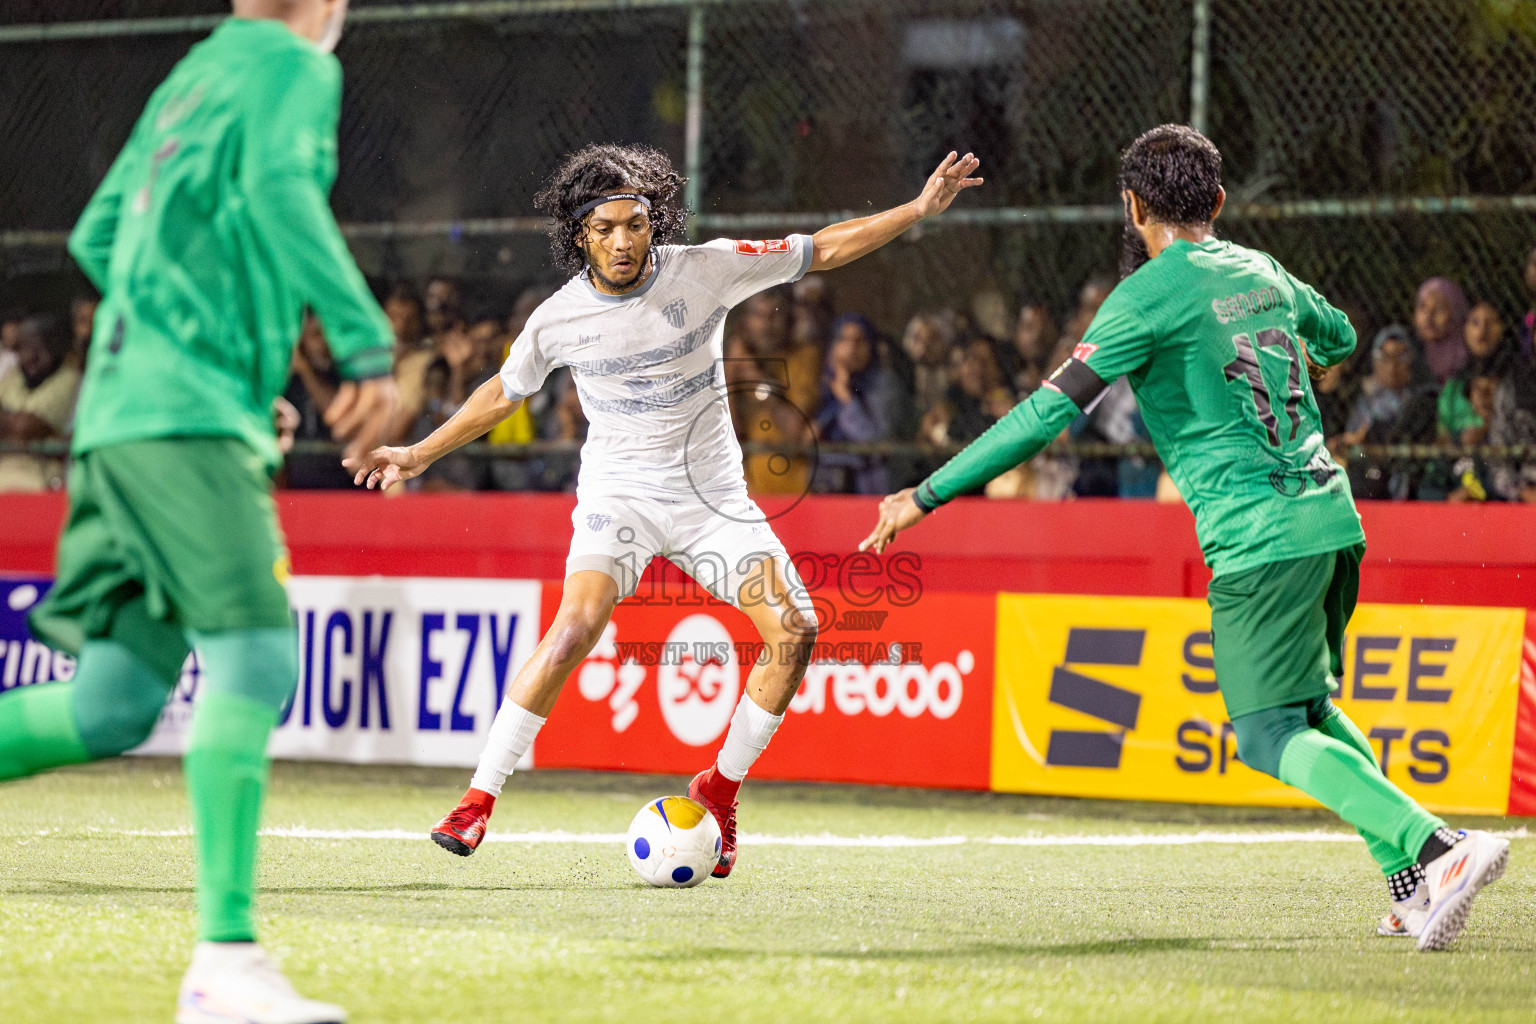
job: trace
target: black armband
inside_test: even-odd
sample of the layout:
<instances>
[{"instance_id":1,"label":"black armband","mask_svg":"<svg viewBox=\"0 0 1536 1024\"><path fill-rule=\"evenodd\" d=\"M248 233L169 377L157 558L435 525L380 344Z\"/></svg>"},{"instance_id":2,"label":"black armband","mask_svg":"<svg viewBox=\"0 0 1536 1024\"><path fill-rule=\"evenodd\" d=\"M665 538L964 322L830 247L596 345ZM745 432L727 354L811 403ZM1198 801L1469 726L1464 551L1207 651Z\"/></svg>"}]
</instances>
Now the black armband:
<instances>
[{"instance_id":1,"label":"black armband","mask_svg":"<svg viewBox=\"0 0 1536 1024\"><path fill-rule=\"evenodd\" d=\"M1107 383L1083 361L1072 356L1053 372L1042 385L1064 394L1083 410L1108 387Z\"/></svg>"},{"instance_id":2,"label":"black armband","mask_svg":"<svg viewBox=\"0 0 1536 1024\"><path fill-rule=\"evenodd\" d=\"M931 514L943 503L934 493L930 482L926 479L913 491L913 502L926 514Z\"/></svg>"}]
</instances>

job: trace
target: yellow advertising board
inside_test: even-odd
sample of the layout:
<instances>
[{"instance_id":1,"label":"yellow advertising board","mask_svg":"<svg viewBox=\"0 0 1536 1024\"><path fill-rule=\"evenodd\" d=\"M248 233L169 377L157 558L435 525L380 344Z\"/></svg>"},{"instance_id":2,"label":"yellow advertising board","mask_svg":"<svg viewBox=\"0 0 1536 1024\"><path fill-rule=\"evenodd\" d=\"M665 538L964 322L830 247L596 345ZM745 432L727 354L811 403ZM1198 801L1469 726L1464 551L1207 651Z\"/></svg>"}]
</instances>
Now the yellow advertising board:
<instances>
[{"instance_id":1,"label":"yellow advertising board","mask_svg":"<svg viewBox=\"0 0 1536 1024\"><path fill-rule=\"evenodd\" d=\"M1316 806L1308 797L1242 764L1212 669L1209 608L1202 600L999 594L991 788L998 791L1245 805ZM1504 814L1507 805L1525 610L1407 605L1360 605L1346 635L1343 679L1334 700L1368 736L1390 779L1428 808L1443 812Z\"/></svg>"}]
</instances>

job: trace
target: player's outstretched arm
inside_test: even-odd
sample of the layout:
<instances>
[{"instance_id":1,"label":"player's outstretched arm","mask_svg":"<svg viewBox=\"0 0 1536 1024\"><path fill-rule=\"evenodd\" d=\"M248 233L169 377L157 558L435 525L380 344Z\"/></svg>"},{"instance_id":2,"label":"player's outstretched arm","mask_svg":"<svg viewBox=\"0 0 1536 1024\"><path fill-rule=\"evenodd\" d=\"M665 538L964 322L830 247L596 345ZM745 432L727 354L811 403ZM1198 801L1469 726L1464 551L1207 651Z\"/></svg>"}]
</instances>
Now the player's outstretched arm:
<instances>
[{"instance_id":1,"label":"player's outstretched arm","mask_svg":"<svg viewBox=\"0 0 1536 1024\"><path fill-rule=\"evenodd\" d=\"M961 191L982 184L983 179L969 176L979 167L979 160L968 152L963 158L951 151L928 180L919 196L910 202L875 215L831 225L813 235L814 257L809 270L813 272L839 267L867 254L891 241L917 222L945 211Z\"/></svg>"},{"instance_id":2,"label":"player's outstretched arm","mask_svg":"<svg viewBox=\"0 0 1536 1024\"><path fill-rule=\"evenodd\" d=\"M413 445L378 447L365 454L344 459L343 466L354 472L354 484L383 490L395 483L416 477L440 457L485 434L513 413L522 402L506 398L500 376L492 378L477 388L455 414L425 439Z\"/></svg>"}]
</instances>

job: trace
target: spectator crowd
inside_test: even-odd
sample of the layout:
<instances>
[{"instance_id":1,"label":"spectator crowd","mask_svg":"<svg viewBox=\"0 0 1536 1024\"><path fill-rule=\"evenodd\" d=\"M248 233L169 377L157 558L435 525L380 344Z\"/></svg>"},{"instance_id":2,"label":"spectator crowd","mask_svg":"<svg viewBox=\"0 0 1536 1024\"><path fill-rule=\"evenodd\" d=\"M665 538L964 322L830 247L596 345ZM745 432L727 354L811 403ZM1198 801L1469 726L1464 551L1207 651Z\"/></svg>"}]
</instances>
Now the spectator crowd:
<instances>
[{"instance_id":1,"label":"spectator crowd","mask_svg":"<svg viewBox=\"0 0 1536 1024\"><path fill-rule=\"evenodd\" d=\"M968 307L919 312L897 333L884 332L864 312L841 310L824 277L812 274L795 284L759 293L737 308L726 323L724 379L738 433L747 448L745 475L754 494L828 492L879 494L914 483L1024 400L1070 354L1115 284L1112 278L1092 276L1065 310L1028 297L1015 309L990 289L972 296ZM1419 286L1409 324L1371 325L1360 306L1344 305L1361 338L1354 356L1313 379L1328 449L1347 469L1357 498L1536 502L1536 456L1515 458L1497 451L1536 442L1536 251L1533 247L1522 267L1528 310L1506 310L1467 294L1449 277L1433 277ZM494 377L533 311L554 289L526 288L512 300L438 276L420 290L402 281L388 287L383 304L393 329L400 408L387 434L389 444L419 441L454 413L474 389ZM1144 446L1105 456L1104 445L1134 445L1149 439L1129 386L1122 378L1064 432L1063 442L987 485L988 497L1057 500L1080 496L1177 499L1171 482ZM88 350L95 300L81 296L68 309L0 318L0 443L67 438ZM565 490L575 486L576 444L526 446L530 441L580 442L587 426L569 370L560 370L510 418L483 439L514 458L461 451L441 460L408 486L425 490ZM303 325L289 386L274 415L280 431L304 442L329 440L321 415L340 384L322 329L311 317ZM63 487L66 463L54 453L18 452L0 453L0 491ZM300 444L288 457L279 484L297 488L348 487L351 481L330 451ZM1414 445L1437 445L1431 456L1411 449Z\"/></svg>"}]
</instances>

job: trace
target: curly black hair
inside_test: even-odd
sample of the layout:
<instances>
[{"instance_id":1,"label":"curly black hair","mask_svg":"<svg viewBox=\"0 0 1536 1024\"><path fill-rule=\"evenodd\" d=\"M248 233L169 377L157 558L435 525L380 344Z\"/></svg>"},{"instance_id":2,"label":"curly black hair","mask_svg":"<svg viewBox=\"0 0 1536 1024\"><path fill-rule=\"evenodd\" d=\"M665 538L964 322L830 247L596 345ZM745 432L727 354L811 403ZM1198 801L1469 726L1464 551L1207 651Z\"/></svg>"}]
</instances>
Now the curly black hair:
<instances>
[{"instance_id":1,"label":"curly black hair","mask_svg":"<svg viewBox=\"0 0 1536 1024\"><path fill-rule=\"evenodd\" d=\"M1142 133L1122 154L1120 190L1135 192L1153 220L1176 226L1191 227L1209 224L1214 218L1221 181L1221 154L1208 138L1198 131L1185 125L1166 124Z\"/></svg>"},{"instance_id":2,"label":"curly black hair","mask_svg":"<svg viewBox=\"0 0 1536 1024\"><path fill-rule=\"evenodd\" d=\"M591 144L567 157L533 199L535 208L553 218L549 229L552 258L557 267L574 274L583 270L587 263L581 245L586 223L575 216L575 211L588 202L613 192L630 191L643 195L650 201L649 216L653 231L653 244L674 236L685 227L688 212L679 197L686 179L675 171L668 157L657 149L642 145Z\"/></svg>"}]
</instances>

